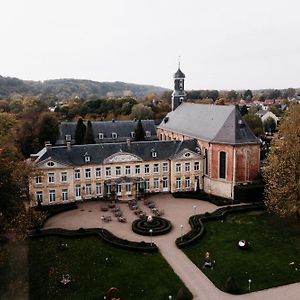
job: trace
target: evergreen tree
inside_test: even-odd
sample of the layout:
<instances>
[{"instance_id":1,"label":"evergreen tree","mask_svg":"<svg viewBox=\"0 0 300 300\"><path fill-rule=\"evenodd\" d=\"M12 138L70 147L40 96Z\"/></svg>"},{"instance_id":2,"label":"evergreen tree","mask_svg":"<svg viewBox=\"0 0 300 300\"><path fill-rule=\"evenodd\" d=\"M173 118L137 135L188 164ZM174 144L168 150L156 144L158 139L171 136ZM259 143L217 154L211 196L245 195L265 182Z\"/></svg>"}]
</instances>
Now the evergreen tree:
<instances>
[{"instance_id":1,"label":"evergreen tree","mask_svg":"<svg viewBox=\"0 0 300 300\"><path fill-rule=\"evenodd\" d=\"M81 118L79 118L77 122L77 123L75 131L75 144L77 144L79 145L84 143L84 139L86 130L86 126L83 122L83 119Z\"/></svg>"},{"instance_id":2,"label":"evergreen tree","mask_svg":"<svg viewBox=\"0 0 300 300\"><path fill-rule=\"evenodd\" d=\"M56 117L53 113L47 113L42 113L38 121L38 135L40 146L43 147L46 141L48 141L52 144L55 144L59 131L59 126L58 121Z\"/></svg>"},{"instance_id":3,"label":"evergreen tree","mask_svg":"<svg viewBox=\"0 0 300 300\"><path fill-rule=\"evenodd\" d=\"M248 114L248 110L246 105L244 105L240 108L240 112L242 116L243 116L247 114Z\"/></svg>"},{"instance_id":4,"label":"evergreen tree","mask_svg":"<svg viewBox=\"0 0 300 300\"><path fill-rule=\"evenodd\" d=\"M87 125L84 137L84 144L93 144L95 143L93 130L92 128L92 124L90 120L89 122L88 120Z\"/></svg>"},{"instance_id":5,"label":"evergreen tree","mask_svg":"<svg viewBox=\"0 0 300 300\"><path fill-rule=\"evenodd\" d=\"M141 120L140 118L137 124L137 126L135 130L135 141L144 141L145 139L145 134Z\"/></svg>"}]
</instances>

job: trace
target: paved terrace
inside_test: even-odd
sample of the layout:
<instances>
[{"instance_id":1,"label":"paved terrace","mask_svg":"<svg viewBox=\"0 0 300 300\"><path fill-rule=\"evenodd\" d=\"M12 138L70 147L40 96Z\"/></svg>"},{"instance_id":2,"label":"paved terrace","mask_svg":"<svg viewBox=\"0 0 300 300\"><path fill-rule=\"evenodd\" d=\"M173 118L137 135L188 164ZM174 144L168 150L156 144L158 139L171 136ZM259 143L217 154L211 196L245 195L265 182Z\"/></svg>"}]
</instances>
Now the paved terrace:
<instances>
[{"instance_id":1,"label":"paved terrace","mask_svg":"<svg viewBox=\"0 0 300 300\"><path fill-rule=\"evenodd\" d=\"M211 282L189 259L181 250L176 247L175 240L180 236L181 232L180 225L183 224L183 234L190 230L190 226L188 222L190 215L207 212L211 212L217 209L217 206L207 202L189 199L177 199L169 195L156 195L152 197L159 209L164 209L165 213L164 217L172 222L173 228L171 232L165 235L153 237L153 242L158 246L161 253L176 273L193 294L195 300L225 300L229 299L246 300L280 300L284 299L295 300L300 300L300 283L293 284L237 296L224 293L216 288ZM103 204L100 202L79 203L79 209L66 212L55 216L47 221L44 228L59 228L72 229L102 227L100 217L103 215L114 215L110 212L103 212L99 209ZM127 223L119 223L114 216L111 222L103 223L104 227L117 236L126 239L134 241L146 241L150 242L150 237L141 236L134 233L131 229L131 223L137 218L129 208L127 204L120 204L123 216L127 218ZM150 209L141 203L139 207L149 215ZM199 253L199 259L203 259L203 253Z\"/></svg>"}]
</instances>

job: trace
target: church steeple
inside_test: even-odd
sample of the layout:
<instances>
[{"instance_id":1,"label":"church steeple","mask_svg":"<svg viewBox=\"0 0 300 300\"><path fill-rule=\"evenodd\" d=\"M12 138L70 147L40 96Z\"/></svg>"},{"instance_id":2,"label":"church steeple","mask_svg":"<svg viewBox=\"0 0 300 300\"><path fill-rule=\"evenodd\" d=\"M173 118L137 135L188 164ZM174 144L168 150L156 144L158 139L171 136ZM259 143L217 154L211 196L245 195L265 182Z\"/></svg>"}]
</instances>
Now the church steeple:
<instances>
[{"instance_id":1,"label":"church steeple","mask_svg":"<svg viewBox=\"0 0 300 300\"><path fill-rule=\"evenodd\" d=\"M174 90L172 94L172 110L174 110L184 101L186 97L186 93L184 90L184 82L185 74L181 71L180 66L180 60L178 64L178 69L176 73L174 75Z\"/></svg>"}]
</instances>

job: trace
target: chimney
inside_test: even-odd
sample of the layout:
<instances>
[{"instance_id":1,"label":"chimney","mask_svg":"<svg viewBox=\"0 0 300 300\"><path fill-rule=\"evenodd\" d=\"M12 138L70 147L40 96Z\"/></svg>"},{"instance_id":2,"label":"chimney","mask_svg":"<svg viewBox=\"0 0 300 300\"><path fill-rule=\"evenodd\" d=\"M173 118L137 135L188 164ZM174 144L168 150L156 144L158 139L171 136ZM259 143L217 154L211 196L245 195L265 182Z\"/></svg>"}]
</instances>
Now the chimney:
<instances>
[{"instance_id":1,"label":"chimney","mask_svg":"<svg viewBox=\"0 0 300 300\"><path fill-rule=\"evenodd\" d=\"M34 162L38 157L38 155L36 154L30 154L30 158L31 162Z\"/></svg>"},{"instance_id":2,"label":"chimney","mask_svg":"<svg viewBox=\"0 0 300 300\"><path fill-rule=\"evenodd\" d=\"M67 150L70 151L71 149L71 142L68 141L66 144L67 146Z\"/></svg>"},{"instance_id":3,"label":"chimney","mask_svg":"<svg viewBox=\"0 0 300 300\"><path fill-rule=\"evenodd\" d=\"M45 148L48 149L53 145L49 142L51 141L45 141Z\"/></svg>"},{"instance_id":4,"label":"chimney","mask_svg":"<svg viewBox=\"0 0 300 300\"><path fill-rule=\"evenodd\" d=\"M128 147L130 147L131 143L131 139L127 138L126 141Z\"/></svg>"}]
</instances>

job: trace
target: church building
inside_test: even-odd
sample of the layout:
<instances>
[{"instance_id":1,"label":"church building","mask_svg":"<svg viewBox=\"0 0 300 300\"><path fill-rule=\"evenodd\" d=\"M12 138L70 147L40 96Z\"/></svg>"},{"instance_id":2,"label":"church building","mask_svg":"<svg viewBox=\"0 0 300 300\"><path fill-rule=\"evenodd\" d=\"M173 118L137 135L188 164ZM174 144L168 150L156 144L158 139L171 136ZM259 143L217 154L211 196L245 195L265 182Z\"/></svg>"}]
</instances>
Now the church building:
<instances>
[{"instance_id":1,"label":"church building","mask_svg":"<svg viewBox=\"0 0 300 300\"><path fill-rule=\"evenodd\" d=\"M259 173L260 157L260 143L249 127L244 121L238 109L232 105L225 106L219 105L209 105L186 102L186 94L184 91L184 82L185 76L179 67L177 71L174 75L174 90L172 96L172 110L163 120L157 128L157 135L160 140L179 140L181 141L193 139L197 140L201 153L204 157L202 183L204 191L210 194L232 199L234 198L234 186L242 184L247 184L253 182L257 177Z\"/></svg>"}]
</instances>

